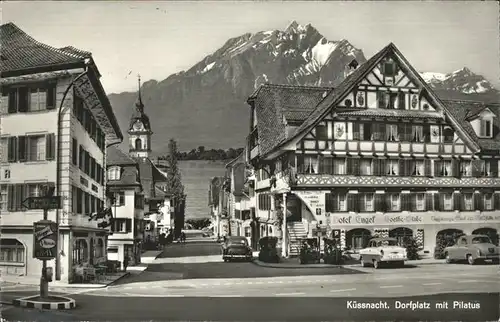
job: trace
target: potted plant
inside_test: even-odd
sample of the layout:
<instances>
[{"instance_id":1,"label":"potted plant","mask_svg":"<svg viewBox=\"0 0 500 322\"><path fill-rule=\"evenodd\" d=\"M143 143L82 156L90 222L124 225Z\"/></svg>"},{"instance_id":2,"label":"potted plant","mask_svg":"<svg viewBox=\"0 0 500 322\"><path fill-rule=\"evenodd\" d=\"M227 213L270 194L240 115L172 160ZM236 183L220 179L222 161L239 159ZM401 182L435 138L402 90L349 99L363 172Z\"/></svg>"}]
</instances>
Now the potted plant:
<instances>
[{"instance_id":1,"label":"potted plant","mask_svg":"<svg viewBox=\"0 0 500 322\"><path fill-rule=\"evenodd\" d=\"M324 238L324 255L323 259L325 264L330 264L337 265L341 264L342 258L342 250L336 239Z\"/></svg>"},{"instance_id":2,"label":"potted plant","mask_svg":"<svg viewBox=\"0 0 500 322\"><path fill-rule=\"evenodd\" d=\"M265 262L272 262L276 263L279 262L279 256L276 248L277 242L278 241L277 237L273 237L267 236L269 237L264 237L259 240L259 255L258 257L260 261Z\"/></svg>"},{"instance_id":3,"label":"potted plant","mask_svg":"<svg viewBox=\"0 0 500 322\"><path fill-rule=\"evenodd\" d=\"M318 239L316 238L307 238L302 240L302 242L300 250L299 260L301 264L315 263L319 263L320 261L320 257L321 257L318 245Z\"/></svg>"}]
</instances>

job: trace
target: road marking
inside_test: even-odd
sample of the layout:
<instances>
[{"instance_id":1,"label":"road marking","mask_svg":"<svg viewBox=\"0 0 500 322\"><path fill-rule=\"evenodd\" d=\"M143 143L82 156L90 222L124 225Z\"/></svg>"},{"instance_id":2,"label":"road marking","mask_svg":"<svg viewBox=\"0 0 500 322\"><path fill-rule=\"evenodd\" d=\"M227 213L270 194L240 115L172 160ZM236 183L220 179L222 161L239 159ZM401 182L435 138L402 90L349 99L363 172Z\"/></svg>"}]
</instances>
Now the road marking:
<instances>
[{"instance_id":1,"label":"road marking","mask_svg":"<svg viewBox=\"0 0 500 322\"><path fill-rule=\"evenodd\" d=\"M470 283L479 282L476 280L461 280L463 281L458 281L458 283Z\"/></svg>"},{"instance_id":2,"label":"road marking","mask_svg":"<svg viewBox=\"0 0 500 322\"><path fill-rule=\"evenodd\" d=\"M385 286L380 286L380 288L396 288L403 287L403 285L389 285Z\"/></svg>"},{"instance_id":3,"label":"road marking","mask_svg":"<svg viewBox=\"0 0 500 322\"><path fill-rule=\"evenodd\" d=\"M332 290L329 292L342 292L351 291L355 291L356 289L357 288L352 288L350 289L346 289Z\"/></svg>"},{"instance_id":4,"label":"road marking","mask_svg":"<svg viewBox=\"0 0 500 322\"><path fill-rule=\"evenodd\" d=\"M233 283L224 283L224 285L233 285Z\"/></svg>"},{"instance_id":5,"label":"road marking","mask_svg":"<svg viewBox=\"0 0 500 322\"><path fill-rule=\"evenodd\" d=\"M278 293L274 295L277 296L283 296L298 295L302 295L306 294L301 292L297 292L295 293Z\"/></svg>"},{"instance_id":6,"label":"road marking","mask_svg":"<svg viewBox=\"0 0 500 322\"><path fill-rule=\"evenodd\" d=\"M443 284L441 283L423 283L425 284L421 284L425 286L438 285Z\"/></svg>"},{"instance_id":7,"label":"road marking","mask_svg":"<svg viewBox=\"0 0 500 322\"><path fill-rule=\"evenodd\" d=\"M222 294L218 295L211 295L208 297L243 297L242 295L236 294L235 295L229 294Z\"/></svg>"}]
</instances>

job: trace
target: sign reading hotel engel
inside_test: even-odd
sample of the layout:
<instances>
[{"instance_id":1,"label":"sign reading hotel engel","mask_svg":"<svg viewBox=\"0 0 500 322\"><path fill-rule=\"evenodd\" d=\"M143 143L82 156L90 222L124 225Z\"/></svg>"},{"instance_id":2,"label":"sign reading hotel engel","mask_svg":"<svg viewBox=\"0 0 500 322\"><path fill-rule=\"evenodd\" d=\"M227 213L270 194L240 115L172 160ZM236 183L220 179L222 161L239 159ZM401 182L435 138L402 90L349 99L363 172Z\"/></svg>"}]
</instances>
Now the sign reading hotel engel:
<instances>
[{"instance_id":1,"label":"sign reading hotel engel","mask_svg":"<svg viewBox=\"0 0 500 322\"><path fill-rule=\"evenodd\" d=\"M375 214L355 215L335 215L331 214L331 219L332 225L379 225L418 224L426 224L447 223L451 222L456 223L465 223L500 222L500 215L465 215L453 213L447 214L432 215L424 214L404 214L392 215L388 214L382 215Z\"/></svg>"}]
</instances>

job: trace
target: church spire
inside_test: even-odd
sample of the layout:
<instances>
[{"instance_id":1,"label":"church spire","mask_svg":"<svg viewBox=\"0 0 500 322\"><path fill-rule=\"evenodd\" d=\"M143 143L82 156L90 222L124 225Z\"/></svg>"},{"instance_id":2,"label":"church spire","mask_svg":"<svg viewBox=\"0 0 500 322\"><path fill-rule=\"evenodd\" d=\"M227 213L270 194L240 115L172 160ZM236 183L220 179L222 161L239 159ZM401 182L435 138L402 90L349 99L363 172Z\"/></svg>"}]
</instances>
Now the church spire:
<instances>
[{"instance_id":1,"label":"church spire","mask_svg":"<svg viewBox=\"0 0 500 322\"><path fill-rule=\"evenodd\" d=\"M136 103L136 107L140 109L142 111L144 107L144 105L142 101L141 90L141 78L139 73L138 78L138 98Z\"/></svg>"}]
</instances>

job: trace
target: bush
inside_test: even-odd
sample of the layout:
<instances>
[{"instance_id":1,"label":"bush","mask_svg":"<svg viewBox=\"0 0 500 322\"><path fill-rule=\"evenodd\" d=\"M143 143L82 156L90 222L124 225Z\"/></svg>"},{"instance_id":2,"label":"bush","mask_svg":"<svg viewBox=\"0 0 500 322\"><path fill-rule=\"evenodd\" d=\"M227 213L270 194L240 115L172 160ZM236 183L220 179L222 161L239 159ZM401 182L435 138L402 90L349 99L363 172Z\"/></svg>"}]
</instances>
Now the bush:
<instances>
[{"instance_id":1,"label":"bush","mask_svg":"<svg viewBox=\"0 0 500 322\"><path fill-rule=\"evenodd\" d=\"M406 237L403 242L403 247L407 248L406 249L407 256L408 260L415 260L419 259L418 250L419 248L415 238L411 237Z\"/></svg>"},{"instance_id":2,"label":"bush","mask_svg":"<svg viewBox=\"0 0 500 322\"><path fill-rule=\"evenodd\" d=\"M437 259L443 259L446 257L444 251L445 248L451 246L455 244L457 238L463 235L463 233L454 233L450 235L437 235L436 240L436 245L434 249L434 258Z\"/></svg>"},{"instance_id":3,"label":"bush","mask_svg":"<svg viewBox=\"0 0 500 322\"><path fill-rule=\"evenodd\" d=\"M259 240L260 251L259 249L259 252L258 259L263 262L271 262L275 263L279 262L279 256L276 247L278 241L278 237L264 237Z\"/></svg>"},{"instance_id":4,"label":"bush","mask_svg":"<svg viewBox=\"0 0 500 322\"><path fill-rule=\"evenodd\" d=\"M336 239L332 239L324 238L324 255L323 260L325 264L332 264L337 265L341 264L342 260L342 250Z\"/></svg>"},{"instance_id":5,"label":"bush","mask_svg":"<svg viewBox=\"0 0 500 322\"><path fill-rule=\"evenodd\" d=\"M299 259L301 264L306 264L311 262L314 263L319 263L320 261L320 253L318 247L318 240L315 238L311 238L303 241L301 245Z\"/></svg>"}]
</instances>

